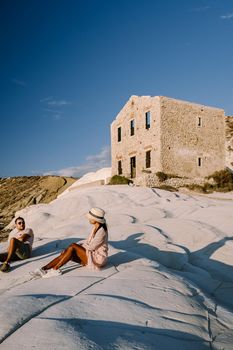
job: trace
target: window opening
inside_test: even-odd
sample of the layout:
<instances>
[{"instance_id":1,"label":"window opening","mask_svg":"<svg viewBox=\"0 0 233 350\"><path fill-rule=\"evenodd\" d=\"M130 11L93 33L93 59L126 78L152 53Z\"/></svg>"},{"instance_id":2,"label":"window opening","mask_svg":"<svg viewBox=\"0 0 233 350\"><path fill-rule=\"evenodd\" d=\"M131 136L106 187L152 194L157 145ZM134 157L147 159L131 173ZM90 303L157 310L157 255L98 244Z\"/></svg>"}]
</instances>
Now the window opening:
<instances>
[{"instance_id":1,"label":"window opening","mask_svg":"<svg viewBox=\"0 0 233 350\"><path fill-rule=\"evenodd\" d=\"M122 141L121 140L121 127L118 127L118 142Z\"/></svg>"},{"instance_id":2,"label":"window opening","mask_svg":"<svg viewBox=\"0 0 233 350\"><path fill-rule=\"evenodd\" d=\"M122 161L120 161L122 160L118 161L118 175L122 175Z\"/></svg>"},{"instance_id":3,"label":"window opening","mask_svg":"<svg viewBox=\"0 0 233 350\"><path fill-rule=\"evenodd\" d=\"M149 111L145 113L145 128L148 129L150 128L150 111Z\"/></svg>"},{"instance_id":4,"label":"window opening","mask_svg":"<svg viewBox=\"0 0 233 350\"><path fill-rule=\"evenodd\" d=\"M136 121L132 120L130 122L130 135L133 136L135 132L135 122Z\"/></svg>"},{"instance_id":5,"label":"window opening","mask_svg":"<svg viewBox=\"0 0 233 350\"><path fill-rule=\"evenodd\" d=\"M136 157L134 156L135 157L131 157L130 160L130 166L131 178L135 178L136 176Z\"/></svg>"},{"instance_id":6,"label":"window opening","mask_svg":"<svg viewBox=\"0 0 233 350\"><path fill-rule=\"evenodd\" d=\"M146 151L146 168L150 168L151 166L151 151Z\"/></svg>"}]
</instances>

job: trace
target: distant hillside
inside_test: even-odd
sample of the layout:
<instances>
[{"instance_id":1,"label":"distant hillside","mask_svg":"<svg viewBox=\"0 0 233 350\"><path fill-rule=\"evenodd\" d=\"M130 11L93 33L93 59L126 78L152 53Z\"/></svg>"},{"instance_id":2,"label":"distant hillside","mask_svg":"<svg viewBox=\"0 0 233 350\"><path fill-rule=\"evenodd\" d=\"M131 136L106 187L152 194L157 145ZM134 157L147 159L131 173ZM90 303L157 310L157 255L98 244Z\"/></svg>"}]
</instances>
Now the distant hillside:
<instances>
[{"instance_id":1,"label":"distant hillside","mask_svg":"<svg viewBox=\"0 0 233 350\"><path fill-rule=\"evenodd\" d=\"M73 182L77 181L77 179L65 177L53 176L32 176L28 177L24 176L22 177L0 178L0 240L8 236L8 232L3 228L8 225L14 216L15 212L30 205L41 203L48 203L53 200L61 193L69 187Z\"/></svg>"}]
</instances>

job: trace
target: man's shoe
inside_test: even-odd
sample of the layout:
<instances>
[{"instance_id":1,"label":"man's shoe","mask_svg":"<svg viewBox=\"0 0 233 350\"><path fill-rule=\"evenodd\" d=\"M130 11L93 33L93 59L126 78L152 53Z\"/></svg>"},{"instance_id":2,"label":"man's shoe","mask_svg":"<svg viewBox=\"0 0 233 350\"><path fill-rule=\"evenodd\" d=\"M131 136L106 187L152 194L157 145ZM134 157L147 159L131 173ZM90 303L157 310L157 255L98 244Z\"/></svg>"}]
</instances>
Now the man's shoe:
<instances>
[{"instance_id":1,"label":"man's shoe","mask_svg":"<svg viewBox=\"0 0 233 350\"><path fill-rule=\"evenodd\" d=\"M10 268L11 268L9 263L5 262L0 266L0 271L3 272L9 272Z\"/></svg>"},{"instance_id":2,"label":"man's shoe","mask_svg":"<svg viewBox=\"0 0 233 350\"><path fill-rule=\"evenodd\" d=\"M44 278L48 278L58 276L62 274L62 271L60 269L54 270L56 269L51 269L46 271L48 272L41 277Z\"/></svg>"}]
</instances>

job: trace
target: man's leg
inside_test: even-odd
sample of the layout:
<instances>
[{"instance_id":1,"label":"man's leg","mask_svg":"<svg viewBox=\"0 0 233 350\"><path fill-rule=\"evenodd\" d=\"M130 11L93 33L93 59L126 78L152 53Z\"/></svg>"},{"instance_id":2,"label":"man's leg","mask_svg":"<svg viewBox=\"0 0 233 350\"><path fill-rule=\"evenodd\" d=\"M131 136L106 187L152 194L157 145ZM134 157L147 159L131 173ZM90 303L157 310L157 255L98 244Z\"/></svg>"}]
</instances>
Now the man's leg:
<instances>
[{"instance_id":1,"label":"man's leg","mask_svg":"<svg viewBox=\"0 0 233 350\"><path fill-rule=\"evenodd\" d=\"M9 263L12 259L14 255L16 250L24 243L15 238L11 238L8 250L8 253L6 258L5 263Z\"/></svg>"},{"instance_id":2,"label":"man's leg","mask_svg":"<svg viewBox=\"0 0 233 350\"><path fill-rule=\"evenodd\" d=\"M19 246L20 241L14 238L13 237L10 241L8 251L9 252L5 255L5 259L3 260L3 264L1 264L0 269L1 272L8 272L10 269L10 265L9 263L10 261L13 257L16 250Z\"/></svg>"},{"instance_id":3,"label":"man's leg","mask_svg":"<svg viewBox=\"0 0 233 350\"><path fill-rule=\"evenodd\" d=\"M6 260L8 253L0 253L0 262L4 262Z\"/></svg>"}]
</instances>

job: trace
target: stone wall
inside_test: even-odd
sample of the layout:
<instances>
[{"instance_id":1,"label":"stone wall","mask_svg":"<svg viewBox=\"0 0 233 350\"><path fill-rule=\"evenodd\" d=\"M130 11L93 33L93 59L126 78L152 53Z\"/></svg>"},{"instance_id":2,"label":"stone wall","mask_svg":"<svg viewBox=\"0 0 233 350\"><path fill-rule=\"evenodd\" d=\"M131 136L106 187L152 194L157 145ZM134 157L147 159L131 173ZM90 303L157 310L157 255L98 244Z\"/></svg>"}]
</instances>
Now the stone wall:
<instances>
[{"instance_id":1,"label":"stone wall","mask_svg":"<svg viewBox=\"0 0 233 350\"><path fill-rule=\"evenodd\" d=\"M118 159L122 161L123 176L130 177L130 157L136 156L136 174L139 175L145 167L145 157L146 151L150 150L153 151L153 156L151 159L151 171L157 171L161 168L160 161L160 154L161 150L160 141L160 104L159 97L141 96L142 97L132 96L117 116L111 126L111 140L112 162L112 175L118 174L118 169L117 165ZM148 129L145 128L145 113L150 110L151 118L151 127ZM135 122L135 133L132 137L130 134L130 122L133 118ZM121 127L122 133L122 141L118 143L117 136L117 131L118 127Z\"/></svg>"},{"instance_id":2,"label":"stone wall","mask_svg":"<svg viewBox=\"0 0 233 350\"><path fill-rule=\"evenodd\" d=\"M160 181L156 174L143 174L135 179L134 181L134 185L139 186L145 187L149 187L153 188L154 187L169 186L179 189L177 188L183 187L189 185L198 185L202 186L206 183L213 183L213 181L211 180L207 180L203 178L170 178L164 181Z\"/></svg>"},{"instance_id":3,"label":"stone wall","mask_svg":"<svg viewBox=\"0 0 233 350\"><path fill-rule=\"evenodd\" d=\"M204 177L210 175L215 171L224 169L225 165L225 118L223 110L164 97L161 97L161 159L162 171L166 173L178 174L179 176L198 177Z\"/></svg>"}]
</instances>

